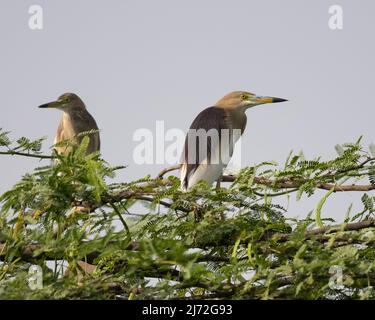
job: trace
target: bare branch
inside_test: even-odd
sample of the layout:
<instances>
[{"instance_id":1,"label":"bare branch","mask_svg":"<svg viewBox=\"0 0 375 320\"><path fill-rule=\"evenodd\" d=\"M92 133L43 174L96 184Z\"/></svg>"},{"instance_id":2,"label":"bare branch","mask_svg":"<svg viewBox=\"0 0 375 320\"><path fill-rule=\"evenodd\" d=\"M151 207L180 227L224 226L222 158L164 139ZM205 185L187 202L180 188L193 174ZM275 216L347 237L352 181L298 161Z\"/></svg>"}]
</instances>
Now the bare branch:
<instances>
[{"instance_id":1,"label":"bare branch","mask_svg":"<svg viewBox=\"0 0 375 320\"><path fill-rule=\"evenodd\" d=\"M255 183L268 186L273 187L280 189L297 189L303 184L307 182L306 180L292 181L294 180L285 179L278 181L271 180L263 177L255 177L254 180ZM324 183L318 182L316 185L317 189L330 190L334 187L334 192L338 192L359 191L364 192L368 191L375 190L375 185L354 185L356 184L348 185L336 185L328 183ZM238 176L230 175L228 176L223 176L222 182L234 182Z\"/></svg>"},{"instance_id":2,"label":"bare branch","mask_svg":"<svg viewBox=\"0 0 375 320\"><path fill-rule=\"evenodd\" d=\"M181 165L180 164L170 167L166 168L161 171L160 172L157 177L159 178L163 178L163 176L167 173L177 170L179 170L181 167Z\"/></svg>"},{"instance_id":3,"label":"bare branch","mask_svg":"<svg viewBox=\"0 0 375 320\"><path fill-rule=\"evenodd\" d=\"M7 151L0 151L0 155L5 155L16 156L14 155L21 156L34 158L43 159L53 159L56 157L45 155L39 154L35 154L20 152L15 151L11 150Z\"/></svg>"},{"instance_id":4,"label":"bare branch","mask_svg":"<svg viewBox=\"0 0 375 320\"><path fill-rule=\"evenodd\" d=\"M254 182L258 184L276 188L281 189L297 189L303 184L307 182L307 180L298 180L284 179L277 181L269 179L262 177L255 177ZM358 185L354 184L348 185L335 185L330 183L318 182L316 184L316 188L324 190L330 190L334 187L334 192L344 192L353 191L366 192L370 191L375 190L375 185ZM180 169L180 165L176 165L163 170L158 174L158 178L162 178L166 173L174 171ZM233 175L224 175L222 178L222 182L234 182L239 176ZM355 167L351 168L345 171L349 171L356 170L362 168L366 164L371 161L375 161L375 158L370 158Z\"/></svg>"}]
</instances>

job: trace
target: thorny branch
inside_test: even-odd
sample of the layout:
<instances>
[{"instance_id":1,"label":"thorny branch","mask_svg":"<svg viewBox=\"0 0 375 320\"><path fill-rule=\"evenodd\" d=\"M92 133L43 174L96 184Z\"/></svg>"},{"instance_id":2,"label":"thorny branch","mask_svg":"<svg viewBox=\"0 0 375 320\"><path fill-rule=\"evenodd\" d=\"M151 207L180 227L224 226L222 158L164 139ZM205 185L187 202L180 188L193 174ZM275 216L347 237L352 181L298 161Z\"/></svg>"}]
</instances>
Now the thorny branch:
<instances>
[{"instance_id":1,"label":"thorny branch","mask_svg":"<svg viewBox=\"0 0 375 320\"><path fill-rule=\"evenodd\" d=\"M280 189L298 189L302 185L308 181L306 180L297 180L287 179L274 180L268 179L264 177L254 177L254 183ZM375 185L358 185L354 184L342 185L337 185L330 183L320 182L316 182L316 188L325 190L329 190L334 189L334 192L344 192L355 191L364 192L368 191L375 190ZM375 158L369 158L357 166L351 168L344 171L337 172L341 174L343 173L360 169L364 167L368 163L375 160ZM176 165L163 170L158 174L158 178L163 178L165 174L176 170L180 169L181 165ZM222 182L234 182L239 177L236 175L224 175L222 178ZM321 178L326 178L333 177L332 174L327 174Z\"/></svg>"}]
</instances>

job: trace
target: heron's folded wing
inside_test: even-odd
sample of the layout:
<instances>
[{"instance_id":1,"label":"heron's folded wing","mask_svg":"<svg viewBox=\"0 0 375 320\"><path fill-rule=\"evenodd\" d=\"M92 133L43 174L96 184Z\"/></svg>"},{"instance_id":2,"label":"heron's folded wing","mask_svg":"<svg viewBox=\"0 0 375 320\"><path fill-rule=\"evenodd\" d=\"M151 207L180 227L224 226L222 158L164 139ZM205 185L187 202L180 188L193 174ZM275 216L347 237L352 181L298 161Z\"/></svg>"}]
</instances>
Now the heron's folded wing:
<instances>
[{"instance_id":1,"label":"heron's folded wing","mask_svg":"<svg viewBox=\"0 0 375 320\"><path fill-rule=\"evenodd\" d=\"M181 180L184 187L187 188L189 178L197 171L198 167L204 163L208 165L220 161L220 154L219 150L220 146L222 129L229 129L229 126L227 113L224 109L216 107L209 107L201 112L194 120L186 137L183 158ZM218 136L218 140L213 139L209 131L216 128ZM203 145L202 144L205 137L206 139ZM199 134L200 129L203 135ZM204 136L204 132L208 135ZM216 133L211 131L212 134Z\"/></svg>"},{"instance_id":2,"label":"heron's folded wing","mask_svg":"<svg viewBox=\"0 0 375 320\"><path fill-rule=\"evenodd\" d=\"M74 123L74 128L75 132L79 133L88 132L94 130L98 132L92 133L88 136L90 140L87 152L89 154L93 152L100 151L100 138L99 129L95 120L91 114L86 110L83 112L75 114ZM78 143L82 143L81 142L84 136L80 136L78 139Z\"/></svg>"},{"instance_id":3,"label":"heron's folded wing","mask_svg":"<svg viewBox=\"0 0 375 320\"><path fill-rule=\"evenodd\" d=\"M96 130L99 132L96 132L91 135L90 136L90 142L89 147L87 151L90 153L97 151L100 151L100 138L99 129L95 120L91 115L92 114L87 113L86 125L89 129L90 130Z\"/></svg>"}]
</instances>

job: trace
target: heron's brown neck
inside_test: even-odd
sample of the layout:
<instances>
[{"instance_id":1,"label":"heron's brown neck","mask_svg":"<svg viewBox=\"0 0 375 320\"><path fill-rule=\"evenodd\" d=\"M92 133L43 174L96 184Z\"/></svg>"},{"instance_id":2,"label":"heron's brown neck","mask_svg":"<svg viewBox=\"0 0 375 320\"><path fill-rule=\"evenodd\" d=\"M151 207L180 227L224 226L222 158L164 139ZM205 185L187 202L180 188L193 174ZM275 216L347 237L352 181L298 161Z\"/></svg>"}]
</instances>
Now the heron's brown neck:
<instances>
[{"instance_id":1,"label":"heron's brown neck","mask_svg":"<svg viewBox=\"0 0 375 320\"><path fill-rule=\"evenodd\" d=\"M242 133L245 128L247 120L247 117L245 112L246 110L246 108L239 108L235 109L229 110L232 121L233 128L241 129Z\"/></svg>"},{"instance_id":2,"label":"heron's brown neck","mask_svg":"<svg viewBox=\"0 0 375 320\"><path fill-rule=\"evenodd\" d=\"M77 112L68 112L64 111L62 115L62 120L61 120L66 130L70 132L70 135L74 136L76 133L76 128L77 126L80 122L80 118Z\"/></svg>"},{"instance_id":3,"label":"heron's brown neck","mask_svg":"<svg viewBox=\"0 0 375 320\"><path fill-rule=\"evenodd\" d=\"M242 117L246 117L246 115L245 113L247 109L247 107L231 106L223 106L217 105L218 108L222 108L223 109L229 114L234 117L238 118Z\"/></svg>"},{"instance_id":4,"label":"heron's brown neck","mask_svg":"<svg viewBox=\"0 0 375 320\"><path fill-rule=\"evenodd\" d=\"M234 108L236 107L222 107L218 106L216 107L221 108L225 110L227 121L231 129L240 129L243 134L243 132L246 126L247 121L247 117L245 112L247 108L240 107Z\"/></svg>"},{"instance_id":5,"label":"heron's brown neck","mask_svg":"<svg viewBox=\"0 0 375 320\"><path fill-rule=\"evenodd\" d=\"M63 118L67 120L74 121L76 121L80 119L84 119L85 114L87 114L88 113L85 107L74 107L64 110L63 111Z\"/></svg>"}]
</instances>

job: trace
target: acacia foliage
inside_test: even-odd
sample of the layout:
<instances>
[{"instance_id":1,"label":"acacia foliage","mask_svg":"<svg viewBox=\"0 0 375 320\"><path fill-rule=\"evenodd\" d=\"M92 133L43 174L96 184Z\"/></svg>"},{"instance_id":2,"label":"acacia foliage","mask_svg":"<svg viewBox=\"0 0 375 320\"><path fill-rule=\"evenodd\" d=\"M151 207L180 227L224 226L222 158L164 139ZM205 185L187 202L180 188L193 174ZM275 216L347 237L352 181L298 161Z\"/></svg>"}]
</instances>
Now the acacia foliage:
<instances>
[{"instance_id":1,"label":"acacia foliage","mask_svg":"<svg viewBox=\"0 0 375 320\"><path fill-rule=\"evenodd\" d=\"M0 299L272 299L373 299L375 275L374 226L375 153L371 145L369 151L364 150L360 142L336 146L338 157L327 162L317 158L308 162L302 154L291 153L283 166L268 162L245 168L235 177L226 177L229 182L217 190L201 183L189 192L181 192L179 179L174 176L152 178L148 176L136 181L119 183L113 181L116 171L124 168L111 166L96 154L86 156L87 138L67 156L40 154L42 139L34 141L22 138L13 143L6 132L0 130L0 154L54 158L54 163L35 168L1 196L0 227ZM349 186L361 200L363 209L359 212L343 212L344 221L338 223L330 219L321 219L320 214L326 198L344 190L344 186ZM325 195L305 219L286 219L287 209L280 205L285 196L308 197L316 193L317 189L325 190ZM39 265L43 270L43 289L31 290L28 285L28 270L31 265ZM93 273L82 270L82 261L95 266ZM63 271L63 265L69 266L69 272ZM355 186L366 186L356 190Z\"/></svg>"}]
</instances>

